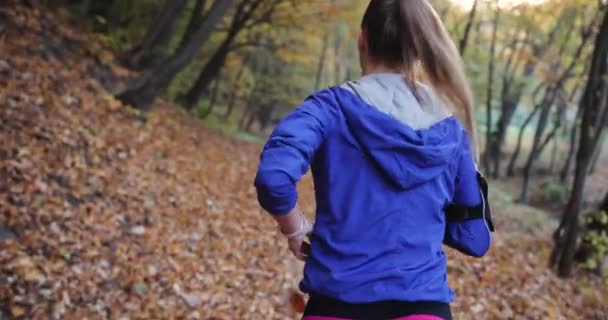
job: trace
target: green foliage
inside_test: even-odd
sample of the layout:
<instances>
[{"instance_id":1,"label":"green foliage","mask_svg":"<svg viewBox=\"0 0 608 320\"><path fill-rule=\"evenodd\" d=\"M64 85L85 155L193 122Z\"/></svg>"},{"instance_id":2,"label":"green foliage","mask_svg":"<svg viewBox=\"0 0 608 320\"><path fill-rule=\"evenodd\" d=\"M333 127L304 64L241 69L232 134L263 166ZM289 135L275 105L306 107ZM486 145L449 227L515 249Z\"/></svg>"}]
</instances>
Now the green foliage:
<instances>
[{"instance_id":1,"label":"green foliage","mask_svg":"<svg viewBox=\"0 0 608 320\"><path fill-rule=\"evenodd\" d=\"M597 270L601 263L608 254L608 215L605 211L589 212L585 217L585 224L588 228L583 237L583 243L587 245L590 248L591 254L583 264L583 267L590 270Z\"/></svg>"},{"instance_id":2,"label":"green foliage","mask_svg":"<svg viewBox=\"0 0 608 320\"><path fill-rule=\"evenodd\" d=\"M201 120L205 125L207 127L222 133L227 136L233 136L239 131L234 123L223 121L220 114L212 113L208 115L208 116Z\"/></svg>"},{"instance_id":3,"label":"green foliage","mask_svg":"<svg viewBox=\"0 0 608 320\"><path fill-rule=\"evenodd\" d=\"M541 188L541 193L543 200L561 204L565 204L568 198L568 194L569 192L568 187L564 184L550 182L542 185Z\"/></svg>"},{"instance_id":4,"label":"green foliage","mask_svg":"<svg viewBox=\"0 0 608 320\"><path fill-rule=\"evenodd\" d=\"M313 91L320 58L324 63L320 76L322 88L350 79L359 77L359 58L356 44L360 29L361 15L369 1L279 1L273 15L263 18L258 11L253 18L268 21L245 28L239 33L221 71L217 109L225 109L230 96L237 95L234 108L239 111L252 105L273 105L277 117L291 110ZM587 10L596 6L592 0L548 0L539 4L525 3L517 5L503 3L497 38L494 87L491 101L495 112L493 122L498 121L502 84L508 54L516 52L511 66L513 82L508 94L518 95L522 92L521 107L516 112L512 125L517 126L527 114L534 102L530 95L537 84L554 81L555 74L560 72L574 59L573 52L579 42L579 29L588 20ZM105 25L99 39L103 45L123 52L137 44L142 38L162 7L165 0L140 0L122 1L114 0L106 15L86 17L92 23ZM480 1L464 59L466 69L473 86L477 108L478 129L484 130L487 75L490 56L491 23L494 12L494 1ZM173 101L192 86L202 68L225 38L234 14L231 10L206 44L201 48L199 56L173 80L166 94ZM469 15L470 6L458 1L430 1L442 17L455 42L459 42ZM192 14L196 1L190 0L180 19L170 46L173 50L180 41ZM539 58L534 57L533 48L549 42L549 49L545 55ZM575 25L573 37L566 42L563 54L558 54L570 24ZM535 72L529 76L524 76L525 64L530 61L539 62ZM555 38L549 40L549 35L559 19L562 23ZM582 74L585 64L583 58L572 71L576 74ZM324 33L329 35L329 47L322 53ZM86 9L79 5L71 9L77 15L81 15ZM564 85L567 92L574 86L576 81L567 81ZM516 45L516 37L520 42L526 41L527 45ZM253 59L244 59L249 54L256 55ZM201 100L209 100L208 93Z\"/></svg>"}]
</instances>

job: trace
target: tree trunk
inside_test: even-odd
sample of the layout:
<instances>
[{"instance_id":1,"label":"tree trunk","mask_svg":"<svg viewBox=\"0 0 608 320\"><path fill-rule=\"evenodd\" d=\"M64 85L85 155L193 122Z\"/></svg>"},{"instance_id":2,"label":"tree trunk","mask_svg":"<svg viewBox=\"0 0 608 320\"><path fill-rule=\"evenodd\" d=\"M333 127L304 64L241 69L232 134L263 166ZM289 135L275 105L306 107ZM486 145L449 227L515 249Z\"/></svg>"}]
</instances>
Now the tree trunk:
<instances>
[{"instance_id":1,"label":"tree trunk","mask_svg":"<svg viewBox=\"0 0 608 320\"><path fill-rule=\"evenodd\" d=\"M549 170L550 174L553 174L555 172L555 168L557 161L558 142L558 141L559 140L554 138L551 152L550 163Z\"/></svg>"},{"instance_id":2,"label":"tree trunk","mask_svg":"<svg viewBox=\"0 0 608 320\"><path fill-rule=\"evenodd\" d=\"M535 163L540 153L538 148L543 135L551 106L554 102L557 96L558 92L563 86L567 79L571 76L571 72L574 68L592 34L592 28L596 20L592 20L591 24L583 29L580 43L573 56L575 57L562 73L557 81L552 88L548 89L543 100L543 106L535 134L532 148L525 168L524 179L521 196L520 197L520 202L527 203L527 196L529 181L533 172Z\"/></svg>"},{"instance_id":3,"label":"tree trunk","mask_svg":"<svg viewBox=\"0 0 608 320\"><path fill-rule=\"evenodd\" d=\"M271 106L264 107L262 108L258 108L257 112L256 113L256 117L258 120L260 124L259 128L262 133L271 123L272 115L275 109L275 105L271 105Z\"/></svg>"},{"instance_id":4,"label":"tree trunk","mask_svg":"<svg viewBox=\"0 0 608 320\"><path fill-rule=\"evenodd\" d=\"M253 88L250 93L246 104L245 109L239 121L239 123L238 127L242 129L243 130L250 113L252 113L252 106L257 93L258 86L258 82L256 81Z\"/></svg>"},{"instance_id":5,"label":"tree trunk","mask_svg":"<svg viewBox=\"0 0 608 320\"><path fill-rule=\"evenodd\" d=\"M328 35L326 32L325 34L322 41L322 46L319 59L314 86L313 91L317 91L320 90L321 83L322 79L326 54L328 47L329 40Z\"/></svg>"},{"instance_id":6,"label":"tree trunk","mask_svg":"<svg viewBox=\"0 0 608 320\"><path fill-rule=\"evenodd\" d=\"M570 137L570 142L568 152L566 156L566 159L562 168L560 171L560 182L564 183L566 182L571 169L572 161L574 157L574 151L577 145L576 144L577 134L578 130L578 126L574 123Z\"/></svg>"},{"instance_id":7,"label":"tree trunk","mask_svg":"<svg viewBox=\"0 0 608 320\"><path fill-rule=\"evenodd\" d=\"M243 64L241 68L236 76L235 81L232 86L233 91L226 112L222 117L222 121L228 121L234 109L238 95L238 92L240 87L240 83L243 75L246 68L253 56L250 52L243 60Z\"/></svg>"},{"instance_id":8,"label":"tree trunk","mask_svg":"<svg viewBox=\"0 0 608 320\"><path fill-rule=\"evenodd\" d=\"M561 126L561 118L565 109L565 101L562 101L563 105L561 105L557 111L555 123L554 127L548 135L543 139L544 134L552 106L556 98L558 89L553 88L549 88L546 92L541 103L537 106L541 111L533 140L533 144L529 154L528 159L524 168L523 182L522 191L519 200L522 203L528 203L528 197L529 183L535 170L534 166L537 160L546 146L553 138Z\"/></svg>"},{"instance_id":9,"label":"tree trunk","mask_svg":"<svg viewBox=\"0 0 608 320\"><path fill-rule=\"evenodd\" d=\"M565 183L570 172L571 165L575 154L575 149L577 145L578 134L579 122L582 116L582 111L583 109L579 107L573 124L571 129L570 136L570 140L569 149L567 154L565 163L560 172L560 182Z\"/></svg>"},{"instance_id":10,"label":"tree trunk","mask_svg":"<svg viewBox=\"0 0 608 320\"><path fill-rule=\"evenodd\" d=\"M562 73L555 84L545 92L545 96L541 104L542 108L533 142L533 145L531 150L525 167L522 191L520 198L520 202L527 203L527 197L529 182L533 173L535 163L541 151L539 148L545 129L551 107L555 100L559 92L563 87L567 79L571 76L571 72L574 68L592 34L592 28L596 20L592 20L590 25L583 27L582 32L581 41L573 56L577 58L572 60Z\"/></svg>"},{"instance_id":11,"label":"tree trunk","mask_svg":"<svg viewBox=\"0 0 608 320\"><path fill-rule=\"evenodd\" d=\"M224 65L230 50L229 48L233 40L233 36L226 38L222 44L203 68L194 84L182 99L185 107L189 110L193 108L198 102L200 98L214 78L216 78Z\"/></svg>"},{"instance_id":12,"label":"tree trunk","mask_svg":"<svg viewBox=\"0 0 608 320\"><path fill-rule=\"evenodd\" d=\"M219 76L216 80L215 78L214 84L212 89L211 98L209 102L209 105L207 109L203 115L201 116L203 119L207 117L212 113L214 108L216 104L220 86L220 80Z\"/></svg>"},{"instance_id":13,"label":"tree trunk","mask_svg":"<svg viewBox=\"0 0 608 320\"><path fill-rule=\"evenodd\" d=\"M493 139L491 147L493 164L493 174L494 178L498 178L500 174L502 155L502 149L511 120L520 102L521 97L523 93L523 85L517 84L515 91L512 91L512 86L516 71L515 65L511 69L516 53L520 51L520 47L517 43L517 38L518 30L515 30L512 38L512 42L514 47L509 55L503 72L501 96L501 110L496 127L496 131L493 135ZM529 33L526 33L522 46L526 43Z\"/></svg>"},{"instance_id":14,"label":"tree trunk","mask_svg":"<svg viewBox=\"0 0 608 320\"><path fill-rule=\"evenodd\" d=\"M251 128L254 122L255 122L256 116L260 107L256 107L252 109L250 108L247 109L251 109L249 113L248 112L248 117L245 122L244 125L244 131L249 132L251 132Z\"/></svg>"},{"instance_id":15,"label":"tree trunk","mask_svg":"<svg viewBox=\"0 0 608 320\"><path fill-rule=\"evenodd\" d=\"M497 126L497 130L494 135L491 148L492 152L493 166L493 174L494 178L498 178L500 175L500 171L502 156L502 148L505 140L509 125L517 107L520 101L514 101L510 99L508 100L503 100L501 107L501 113L498 120Z\"/></svg>"},{"instance_id":16,"label":"tree trunk","mask_svg":"<svg viewBox=\"0 0 608 320\"><path fill-rule=\"evenodd\" d=\"M513 153L508 166L507 172L507 176L512 177L514 174L514 170L515 164L519 155L524 134L527 127L536 114L540 109L537 105L533 110L526 119L522 125L519 132L516 147Z\"/></svg>"},{"instance_id":17,"label":"tree trunk","mask_svg":"<svg viewBox=\"0 0 608 320\"><path fill-rule=\"evenodd\" d=\"M585 185L592 156L599 143L608 115L608 85L604 79L608 74L608 10L604 15L603 22L597 35L590 72L585 92L579 108L583 108L580 136L574 182L570 198L559 227L554 234L555 246L550 261L551 266L558 265L558 275L565 278L571 274L577 243L580 228L579 223L579 212L582 206Z\"/></svg>"},{"instance_id":18,"label":"tree trunk","mask_svg":"<svg viewBox=\"0 0 608 320\"><path fill-rule=\"evenodd\" d=\"M533 141L532 147L529 154L528 159L524 168L523 182L522 191L518 202L524 203L528 203L528 193L529 183L537 156L539 153L539 147L546 125L550 113L551 107L550 102L545 99L540 107L541 111L538 122Z\"/></svg>"},{"instance_id":19,"label":"tree trunk","mask_svg":"<svg viewBox=\"0 0 608 320\"><path fill-rule=\"evenodd\" d=\"M199 48L207 41L215 28L231 5L233 0L216 0L210 9L206 14L203 22L192 37L189 43L163 62L133 81L127 90L117 95L118 99L141 110L147 111L154 100L161 92L163 92L178 72L179 72L192 61L198 52Z\"/></svg>"},{"instance_id":20,"label":"tree trunk","mask_svg":"<svg viewBox=\"0 0 608 320\"><path fill-rule=\"evenodd\" d=\"M503 145L505 140L506 134L512 120L512 118L519 105L524 92L524 84L519 85L511 92L511 85L516 71L508 72L512 57L508 59L503 81L503 89L501 107L501 114L498 121L493 150L494 155L493 160L494 177L498 178L500 174L500 166ZM539 61L542 61L548 50L554 43L564 19L570 14L566 11L555 24L549 34L547 41L540 45L533 45L532 50L532 56L528 58L525 64L523 76L526 79L532 77L536 70ZM570 27L560 49L560 53L568 42L569 36L574 28L574 21ZM517 147L512 158L516 160L520 151L522 133L521 131L518 140ZM512 160L508 165L507 176L513 175L515 161ZM527 31L522 44L522 48L527 44L530 35ZM530 121L526 121L523 127L525 128Z\"/></svg>"},{"instance_id":21,"label":"tree trunk","mask_svg":"<svg viewBox=\"0 0 608 320\"><path fill-rule=\"evenodd\" d=\"M576 249L576 244L580 230L578 222L578 217L583 199L584 187L586 180L585 170L584 169L582 177L579 172L586 164L582 162L579 163L577 158L577 167L573 187L568 204L563 214L560 226L554 234L555 246L550 258L550 266L560 265L558 274L563 277L569 276L572 266L572 262Z\"/></svg>"},{"instance_id":22,"label":"tree trunk","mask_svg":"<svg viewBox=\"0 0 608 320\"><path fill-rule=\"evenodd\" d=\"M234 110L234 106L235 106L238 95L238 92L236 91L234 92L233 92L228 105L226 111L222 117L222 121L224 122L228 122Z\"/></svg>"},{"instance_id":23,"label":"tree trunk","mask_svg":"<svg viewBox=\"0 0 608 320\"><path fill-rule=\"evenodd\" d=\"M195 6L192 11L191 16L185 31L179 44L178 48L182 48L186 46L190 40L193 34L195 34L197 29L199 28L203 21L205 16L203 12L204 8L205 8L206 0L196 0Z\"/></svg>"},{"instance_id":24,"label":"tree trunk","mask_svg":"<svg viewBox=\"0 0 608 320\"><path fill-rule=\"evenodd\" d=\"M240 130L244 130L245 123L248 118L250 111L251 113L250 108L246 107L243 111L240 118L238 122L238 127Z\"/></svg>"},{"instance_id":25,"label":"tree trunk","mask_svg":"<svg viewBox=\"0 0 608 320\"><path fill-rule=\"evenodd\" d=\"M487 87L486 104L486 139L485 144L484 167L487 172L491 172L490 164L492 140L492 123L493 119L492 114L493 85L494 77L495 54L497 33L500 15L500 9L498 6L498 0L496 1L496 5L494 20L490 52L490 56ZM477 0L474 5L474 9L476 10ZM473 17L469 18L473 20Z\"/></svg>"},{"instance_id":26,"label":"tree trunk","mask_svg":"<svg viewBox=\"0 0 608 320\"><path fill-rule=\"evenodd\" d=\"M555 118L554 124L549 133L545 138L543 142L540 145L537 152L538 152L538 156L539 158L542 154L544 150L552 140L557 140L555 137L557 134L562 125L562 120L564 115L565 109L565 105L561 105L557 111L557 115L556 113Z\"/></svg>"},{"instance_id":27,"label":"tree trunk","mask_svg":"<svg viewBox=\"0 0 608 320\"><path fill-rule=\"evenodd\" d=\"M249 118L245 125L244 130L244 131L249 132L251 132L251 128L255 120L255 112L251 112L249 116Z\"/></svg>"},{"instance_id":28,"label":"tree trunk","mask_svg":"<svg viewBox=\"0 0 608 320\"><path fill-rule=\"evenodd\" d=\"M253 18L255 12L264 1L260 0L251 1L241 0L237 8L231 23L226 37L221 44L212 57L203 68L195 83L187 93L184 98L185 108L190 109L195 105L207 88L213 79L218 76L225 63L227 57L231 50L232 44L241 31L247 26L247 22ZM269 15L272 11L275 4L271 4L267 12L260 13L260 16ZM252 25L263 22L259 18Z\"/></svg>"},{"instance_id":29,"label":"tree trunk","mask_svg":"<svg viewBox=\"0 0 608 320\"><path fill-rule=\"evenodd\" d=\"M161 8L156 18L152 20L147 32L141 43L137 45L127 53L127 66L138 69L146 69L154 66L167 57L171 39L174 34L180 17L187 4L188 0L166 0L165 4Z\"/></svg>"},{"instance_id":30,"label":"tree trunk","mask_svg":"<svg viewBox=\"0 0 608 320\"><path fill-rule=\"evenodd\" d=\"M562 123L561 118L563 115L563 110L561 109L557 111L559 113L555 116L561 119L556 119L554 125L549 132L549 133L542 142L538 148L537 153L537 158L541 156L546 147L548 146L551 141L556 140L555 136L556 136L560 128Z\"/></svg>"},{"instance_id":31,"label":"tree trunk","mask_svg":"<svg viewBox=\"0 0 608 320\"><path fill-rule=\"evenodd\" d=\"M465 28L463 36L460 40L459 45L459 51L462 56L464 56L464 55L467 45L469 37L470 31L474 22L477 10L479 0L475 0L473 4L472 8L469 14L468 20L466 25Z\"/></svg>"}]
</instances>

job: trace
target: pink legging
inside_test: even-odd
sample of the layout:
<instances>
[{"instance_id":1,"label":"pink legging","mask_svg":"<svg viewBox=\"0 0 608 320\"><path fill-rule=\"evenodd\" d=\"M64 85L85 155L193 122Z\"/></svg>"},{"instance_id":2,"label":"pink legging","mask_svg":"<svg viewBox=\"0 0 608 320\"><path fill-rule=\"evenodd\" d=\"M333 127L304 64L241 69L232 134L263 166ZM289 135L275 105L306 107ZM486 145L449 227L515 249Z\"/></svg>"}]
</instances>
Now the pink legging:
<instances>
[{"instance_id":1,"label":"pink legging","mask_svg":"<svg viewBox=\"0 0 608 320\"><path fill-rule=\"evenodd\" d=\"M400 318L393 320L443 320L442 318L430 315L412 315ZM305 320L347 320L349 319L336 318L332 317L314 316L306 316L302 319Z\"/></svg>"}]
</instances>

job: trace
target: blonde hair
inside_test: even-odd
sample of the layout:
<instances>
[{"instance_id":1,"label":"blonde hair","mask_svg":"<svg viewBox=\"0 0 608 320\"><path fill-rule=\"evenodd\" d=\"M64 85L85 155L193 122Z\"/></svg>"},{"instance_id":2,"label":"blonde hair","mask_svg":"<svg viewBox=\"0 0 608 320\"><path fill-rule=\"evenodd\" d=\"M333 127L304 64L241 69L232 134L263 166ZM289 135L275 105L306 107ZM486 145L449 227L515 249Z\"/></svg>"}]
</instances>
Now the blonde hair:
<instances>
[{"instance_id":1,"label":"blonde hair","mask_svg":"<svg viewBox=\"0 0 608 320\"><path fill-rule=\"evenodd\" d=\"M475 120L473 95L469 81L466 75L462 59L454 43L434 9L426 0L371 0L363 19L362 26L367 35L368 52L375 59L393 66L400 66L405 72L406 79L414 85L420 79L433 88L434 93L446 103L452 112L460 118L469 133L476 160L478 158L477 137Z\"/></svg>"}]
</instances>

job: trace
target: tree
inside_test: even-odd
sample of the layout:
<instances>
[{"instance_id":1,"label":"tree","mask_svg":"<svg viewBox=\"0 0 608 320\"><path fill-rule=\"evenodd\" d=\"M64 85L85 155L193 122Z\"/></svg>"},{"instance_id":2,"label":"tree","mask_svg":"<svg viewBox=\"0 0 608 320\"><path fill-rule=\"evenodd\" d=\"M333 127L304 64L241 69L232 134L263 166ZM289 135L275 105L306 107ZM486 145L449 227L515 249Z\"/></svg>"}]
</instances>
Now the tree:
<instances>
[{"instance_id":1,"label":"tree","mask_svg":"<svg viewBox=\"0 0 608 320\"><path fill-rule=\"evenodd\" d=\"M211 99L209 100L209 104L207 108L201 116L201 118L205 118L209 116L213 111L214 108L216 104L220 89L220 84L221 80L220 77L219 77L214 80L214 84L211 90Z\"/></svg>"},{"instance_id":2,"label":"tree","mask_svg":"<svg viewBox=\"0 0 608 320\"><path fill-rule=\"evenodd\" d=\"M140 77L133 80L125 91L117 95L117 98L124 102L142 110L148 110L153 101L169 84L178 72L179 72L193 60L201 46L208 40L216 25L219 23L226 12L232 4L232 0L216 0L206 14L202 22L186 45L180 48L170 57L166 59L160 64L142 74Z\"/></svg>"},{"instance_id":3,"label":"tree","mask_svg":"<svg viewBox=\"0 0 608 320\"><path fill-rule=\"evenodd\" d=\"M573 55L573 59L561 74L555 83L548 87L541 102L537 107L540 111L539 117L532 145L524 170L522 191L520 196L519 201L523 203L527 203L528 197L529 184L532 177L535 163L546 145L543 141L550 141L552 133L546 138L543 138L548 119L552 108L567 80L572 76L572 72L581 56L583 55L583 51L592 35L596 19L592 19L589 25L585 26L581 29L581 41ZM550 66L555 70L559 64L559 61ZM558 52L558 56L562 56L565 46L560 49L563 52Z\"/></svg>"},{"instance_id":4,"label":"tree","mask_svg":"<svg viewBox=\"0 0 608 320\"><path fill-rule=\"evenodd\" d=\"M590 73L580 106L583 110L580 131L579 144L576 159L576 166L574 179L568 203L563 213L560 224L554 235L555 244L550 260L550 266L557 266L559 276L567 278L571 273L580 230L579 221L579 215L582 205L587 176L593 154L599 143L602 132L608 119L608 85L605 80L608 75L608 11L606 11L600 28L596 38Z\"/></svg>"},{"instance_id":5,"label":"tree","mask_svg":"<svg viewBox=\"0 0 608 320\"><path fill-rule=\"evenodd\" d=\"M319 58L313 90L316 91L320 90L322 80L322 76L324 71L324 68L326 53L328 49L329 41L329 34L325 33L322 39L322 46Z\"/></svg>"},{"instance_id":6,"label":"tree","mask_svg":"<svg viewBox=\"0 0 608 320\"><path fill-rule=\"evenodd\" d=\"M344 64L344 59L343 55L344 43L343 43L345 38L343 29L341 24L337 24L334 29L334 44L333 48L334 76L333 83L337 84L344 80L343 71L345 69Z\"/></svg>"},{"instance_id":7,"label":"tree","mask_svg":"<svg viewBox=\"0 0 608 320\"><path fill-rule=\"evenodd\" d=\"M524 121L521 126L519 132L516 147L511 157L507 170L507 175L510 177L514 175L514 167L521 149L522 142L524 133L526 128L532 120L540 109L537 105L530 113Z\"/></svg>"},{"instance_id":8,"label":"tree","mask_svg":"<svg viewBox=\"0 0 608 320\"><path fill-rule=\"evenodd\" d=\"M468 18L467 23L465 27L464 33L459 43L459 51L462 56L464 56L468 41L471 28L472 28L475 18L479 1L478 0L474 0L473 5ZM445 6L448 8L449 10L449 6ZM498 6L498 0L497 2L496 0L497 4Z\"/></svg>"},{"instance_id":9,"label":"tree","mask_svg":"<svg viewBox=\"0 0 608 320\"><path fill-rule=\"evenodd\" d=\"M572 161L574 157L577 144L576 142L578 137L577 133L579 132L579 124L583 109L578 108L576 116L571 128L570 134L569 147L564 164L560 172L560 182L565 183L571 170Z\"/></svg>"},{"instance_id":10,"label":"tree","mask_svg":"<svg viewBox=\"0 0 608 320\"><path fill-rule=\"evenodd\" d=\"M577 107L577 112L571 127L566 129L565 129L569 135L569 139L568 150L564 164L560 170L559 175L559 181L562 183L566 182L569 174L572 161L574 157L577 139L578 127L582 113L582 109ZM582 85L581 81L577 83L571 94L570 98L570 102L574 102L576 97L579 95L580 88ZM586 63L585 68L582 74L588 74L590 65L589 63Z\"/></svg>"},{"instance_id":11,"label":"tree","mask_svg":"<svg viewBox=\"0 0 608 320\"><path fill-rule=\"evenodd\" d=\"M197 0L194 7L188 24L178 47L181 48L185 47L187 45L191 38L196 32L196 31L200 26L204 20L205 16L203 11L205 10L206 0Z\"/></svg>"},{"instance_id":12,"label":"tree","mask_svg":"<svg viewBox=\"0 0 608 320\"><path fill-rule=\"evenodd\" d=\"M126 53L126 57L122 58L127 66L138 69L145 69L154 66L166 58L168 54L170 41L175 33L178 21L183 11L187 4L188 0L166 0L156 17L151 21L147 32L142 41Z\"/></svg>"},{"instance_id":13,"label":"tree","mask_svg":"<svg viewBox=\"0 0 608 320\"><path fill-rule=\"evenodd\" d=\"M233 112L235 107L236 101L239 95L240 84L243 76L248 65L253 56L253 53L247 53L245 57L242 60L242 65L239 70L232 85L231 84L231 89L233 92L231 95L229 103L226 111L222 118L223 121L228 121Z\"/></svg>"},{"instance_id":14,"label":"tree","mask_svg":"<svg viewBox=\"0 0 608 320\"><path fill-rule=\"evenodd\" d=\"M554 141L557 134L563 123L564 118L566 109L569 102L565 98L562 89L562 93L558 95L560 96L556 102L556 106L557 110L554 113L554 117L553 126L542 142L538 148L538 155L542 154L544 150L549 144L553 139Z\"/></svg>"},{"instance_id":15,"label":"tree","mask_svg":"<svg viewBox=\"0 0 608 320\"><path fill-rule=\"evenodd\" d=\"M503 75L500 112L495 131L492 135L492 143L490 147L493 164L493 175L496 179L500 176L500 172L502 155L502 150L505 140L507 130L523 96L527 82L529 82L543 58L554 43L561 25L566 18L572 18L572 14L568 9L559 20L553 26L546 40L542 42L531 40L531 32L528 27L522 40L516 38L513 42L514 48L511 52L507 61ZM531 48L531 53L524 63L522 80L517 81L516 78L517 69L514 60L516 55L520 55L526 50L529 45ZM513 176L514 164L520 151L522 132L521 130L516 150L513 154L512 160L509 164L508 175ZM533 118L533 114L522 126L522 130L524 130ZM568 43L568 35L561 45ZM523 21L524 25L530 23L530 21ZM515 36L519 32L515 29Z\"/></svg>"},{"instance_id":16,"label":"tree","mask_svg":"<svg viewBox=\"0 0 608 320\"><path fill-rule=\"evenodd\" d=\"M218 74L222 68L237 36L245 29L250 29L261 24L270 22L271 17L276 7L281 0L240 0L226 35L223 41L203 68L194 84L185 95L181 99L187 109L192 109L198 102L203 93L209 85Z\"/></svg>"}]
</instances>

